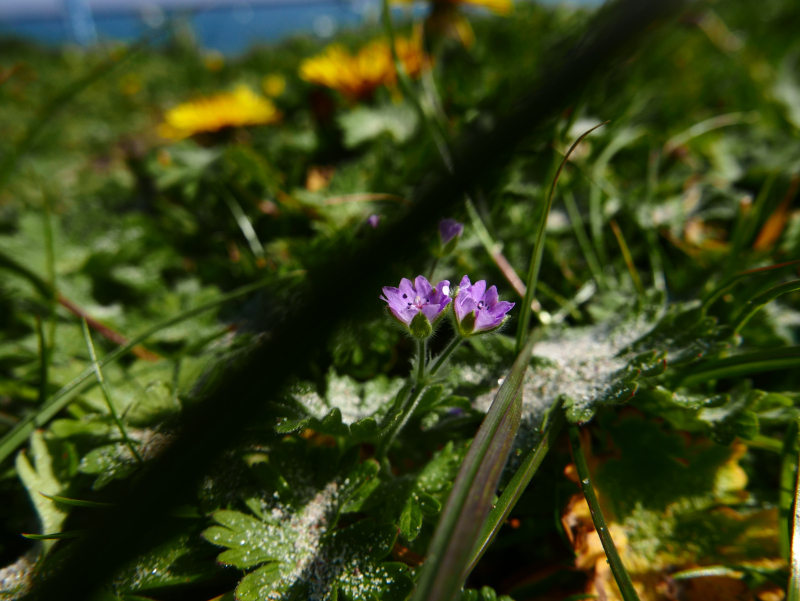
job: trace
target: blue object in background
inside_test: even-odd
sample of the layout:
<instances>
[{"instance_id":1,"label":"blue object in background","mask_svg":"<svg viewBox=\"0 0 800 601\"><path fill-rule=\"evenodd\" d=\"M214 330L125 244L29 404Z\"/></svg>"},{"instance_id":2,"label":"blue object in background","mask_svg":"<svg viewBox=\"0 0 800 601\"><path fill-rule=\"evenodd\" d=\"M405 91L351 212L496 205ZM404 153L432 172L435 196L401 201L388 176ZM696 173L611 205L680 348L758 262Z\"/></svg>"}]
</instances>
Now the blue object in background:
<instances>
[{"instance_id":1,"label":"blue object in background","mask_svg":"<svg viewBox=\"0 0 800 601\"><path fill-rule=\"evenodd\" d=\"M367 22L378 23L382 0L0 0L0 38L10 36L32 39L50 45L59 45L70 42L88 45L98 40L134 41L161 26L167 19L178 18L190 25L201 48L216 50L228 55L241 54L257 43L270 43L296 33L311 33L322 39L331 38L341 27L354 27ZM420 16L428 12L427 3L421 0L413 8L395 9L401 14ZM598 5L603 0L537 0L545 4L570 3L577 5Z\"/></svg>"},{"instance_id":2,"label":"blue object in background","mask_svg":"<svg viewBox=\"0 0 800 601\"><path fill-rule=\"evenodd\" d=\"M88 0L65 0L65 7L67 18L71 26L73 36L75 41L81 45L91 45L97 41L97 34L90 6Z\"/></svg>"}]
</instances>

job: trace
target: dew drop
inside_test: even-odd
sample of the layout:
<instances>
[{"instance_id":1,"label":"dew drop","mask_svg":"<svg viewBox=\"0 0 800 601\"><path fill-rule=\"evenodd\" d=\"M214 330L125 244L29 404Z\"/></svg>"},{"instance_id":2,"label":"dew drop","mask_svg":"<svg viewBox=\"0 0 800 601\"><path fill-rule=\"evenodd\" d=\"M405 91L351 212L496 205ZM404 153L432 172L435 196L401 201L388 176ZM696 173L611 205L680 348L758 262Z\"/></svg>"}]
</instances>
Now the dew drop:
<instances>
[{"instance_id":1,"label":"dew drop","mask_svg":"<svg viewBox=\"0 0 800 601\"><path fill-rule=\"evenodd\" d=\"M585 485L589 485L590 484L590 480L588 477L581 482Z\"/></svg>"}]
</instances>

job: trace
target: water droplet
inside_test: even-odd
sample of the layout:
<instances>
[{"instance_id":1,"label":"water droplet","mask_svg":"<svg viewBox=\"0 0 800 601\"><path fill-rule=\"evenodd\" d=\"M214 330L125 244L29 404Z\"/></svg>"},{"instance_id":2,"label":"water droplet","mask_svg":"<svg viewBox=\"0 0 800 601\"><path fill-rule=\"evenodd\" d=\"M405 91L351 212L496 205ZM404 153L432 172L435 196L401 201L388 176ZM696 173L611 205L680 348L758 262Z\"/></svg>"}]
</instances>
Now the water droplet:
<instances>
[{"instance_id":1,"label":"water droplet","mask_svg":"<svg viewBox=\"0 0 800 601\"><path fill-rule=\"evenodd\" d=\"M590 484L590 480L588 477L581 482L585 485L589 485Z\"/></svg>"}]
</instances>

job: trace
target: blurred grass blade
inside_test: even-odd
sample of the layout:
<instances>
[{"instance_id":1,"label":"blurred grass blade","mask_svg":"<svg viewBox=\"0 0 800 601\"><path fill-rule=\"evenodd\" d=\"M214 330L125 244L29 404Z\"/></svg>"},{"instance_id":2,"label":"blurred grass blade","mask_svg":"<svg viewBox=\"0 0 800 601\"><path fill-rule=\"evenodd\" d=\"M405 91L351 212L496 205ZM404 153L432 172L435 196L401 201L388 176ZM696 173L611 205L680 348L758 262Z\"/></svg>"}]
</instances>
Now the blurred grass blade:
<instances>
[{"instance_id":1,"label":"blurred grass blade","mask_svg":"<svg viewBox=\"0 0 800 601\"><path fill-rule=\"evenodd\" d=\"M491 507L491 502L518 428L521 412L523 377L529 363L535 338L531 335L500 388L471 445L455 481L428 549L427 558L423 566L413 598L414 601L449 601L457 595L463 584L463 576L472 557L472 553Z\"/></svg>"},{"instance_id":2,"label":"blurred grass blade","mask_svg":"<svg viewBox=\"0 0 800 601\"><path fill-rule=\"evenodd\" d=\"M800 601L800 459L798 459L795 482L794 504L791 551L791 574L788 589L788 601ZM796 438L796 427L793 436ZM795 454L796 459L799 456Z\"/></svg>"},{"instance_id":3,"label":"blurred grass blade","mask_svg":"<svg viewBox=\"0 0 800 601\"><path fill-rule=\"evenodd\" d=\"M44 425L65 407L88 386L95 369L91 366L63 387L36 411L20 422L0 440L0 463L4 460L26 441L28 437L35 429ZM101 368L116 361L155 333L237 298L264 287L271 283L264 281L242 287L180 314L161 321L104 357L98 364Z\"/></svg>"},{"instance_id":4,"label":"blurred grass blade","mask_svg":"<svg viewBox=\"0 0 800 601\"><path fill-rule=\"evenodd\" d=\"M219 186L215 188L227 205L249 245L252 252L258 260L264 260L265 256L265 250L250 220L245 213L240 204L231 192L222 186Z\"/></svg>"},{"instance_id":5,"label":"blurred grass blade","mask_svg":"<svg viewBox=\"0 0 800 601\"><path fill-rule=\"evenodd\" d=\"M547 453L552 446L566 421L560 402L550 409L551 417L544 426L542 437L537 446L531 449L503 491L502 495L492 509L480 535L471 560L465 572L465 577L472 571L495 537L503 524L525 490L538 469Z\"/></svg>"},{"instance_id":6,"label":"blurred grass blade","mask_svg":"<svg viewBox=\"0 0 800 601\"><path fill-rule=\"evenodd\" d=\"M789 368L800 365L800 346L795 346L745 353L707 362L698 367L679 374L674 384L682 386L691 386L713 379L728 378Z\"/></svg>"},{"instance_id":7,"label":"blurred grass blade","mask_svg":"<svg viewBox=\"0 0 800 601\"><path fill-rule=\"evenodd\" d=\"M640 295L644 295L645 292L643 284L635 265L633 258L620 228L616 221L612 218L610 225L618 244L625 263L637 291Z\"/></svg>"},{"instance_id":8,"label":"blurred grass blade","mask_svg":"<svg viewBox=\"0 0 800 601\"><path fill-rule=\"evenodd\" d=\"M536 240L527 277L525 296L523 300L517 334L517 351L520 351L527 336L530 325L531 306L536 293L537 282L543 253L547 222L552 206L555 189L562 171L571 154L582 140L592 132L609 122L605 121L591 128L582 134L571 146L563 158L554 176L547 202L538 225Z\"/></svg>"},{"instance_id":9,"label":"blurred grass blade","mask_svg":"<svg viewBox=\"0 0 800 601\"><path fill-rule=\"evenodd\" d=\"M585 226L571 189L564 192L564 203L576 238L594 278L598 286L604 289L608 289L608 284L604 275L598 259L585 230Z\"/></svg>"},{"instance_id":10,"label":"blurred grass blade","mask_svg":"<svg viewBox=\"0 0 800 601\"><path fill-rule=\"evenodd\" d=\"M88 325L85 319L82 322L82 328L85 341L89 352L93 370L101 389L102 393L113 419L119 430L126 444L139 463L143 463L143 459L136 446L129 436L123 423L110 396L110 392L103 376L102 371L98 362Z\"/></svg>"},{"instance_id":11,"label":"blurred grass blade","mask_svg":"<svg viewBox=\"0 0 800 601\"><path fill-rule=\"evenodd\" d=\"M770 272L782 268L800 264L800 259L740 272L726 279L718 286L704 297L702 309L704 315L708 310L720 297L733 288L738 281L750 275L757 275Z\"/></svg>"},{"instance_id":12,"label":"blurred grass blade","mask_svg":"<svg viewBox=\"0 0 800 601\"><path fill-rule=\"evenodd\" d=\"M75 499L54 495L49 495L40 491L41 495L55 502L65 505L92 508L104 508L113 507L114 505L110 503L96 502Z\"/></svg>"},{"instance_id":13,"label":"blurred grass blade","mask_svg":"<svg viewBox=\"0 0 800 601\"><path fill-rule=\"evenodd\" d=\"M744 249L755 234L755 229L760 222L761 215L773 185L778 175L776 171L768 175L757 196L755 202L749 203L740 202L739 215L731 236L730 251L724 272L725 276L731 276L745 255Z\"/></svg>"},{"instance_id":14,"label":"blurred grass blade","mask_svg":"<svg viewBox=\"0 0 800 601\"><path fill-rule=\"evenodd\" d=\"M571 447L580 483L590 510L592 519L606 555L610 566L624 601L640 601L629 575L623 564L605 521L596 495L592 486L587 462L582 448L581 437L577 427L570 424L568 429Z\"/></svg>"},{"instance_id":15,"label":"blurred grass blade","mask_svg":"<svg viewBox=\"0 0 800 601\"><path fill-rule=\"evenodd\" d=\"M743 308L741 315L737 318L734 329L734 332L738 334L746 324L760 309L773 300L785 294L800 290L800 280L794 280L773 287L749 300Z\"/></svg>"},{"instance_id":16,"label":"blurred grass blade","mask_svg":"<svg viewBox=\"0 0 800 601\"><path fill-rule=\"evenodd\" d=\"M76 530L57 533L43 534L35 534L21 533L22 537L33 540L53 540L75 538L85 535L89 530Z\"/></svg>"},{"instance_id":17,"label":"blurred grass blade","mask_svg":"<svg viewBox=\"0 0 800 601\"><path fill-rule=\"evenodd\" d=\"M784 439L781 462L780 480L778 504L779 514L779 543L782 557L789 561L791 557L791 535L792 529L790 521L795 490L798 452L800 452L800 445L798 445L798 421L792 421L787 428Z\"/></svg>"}]
</instances>

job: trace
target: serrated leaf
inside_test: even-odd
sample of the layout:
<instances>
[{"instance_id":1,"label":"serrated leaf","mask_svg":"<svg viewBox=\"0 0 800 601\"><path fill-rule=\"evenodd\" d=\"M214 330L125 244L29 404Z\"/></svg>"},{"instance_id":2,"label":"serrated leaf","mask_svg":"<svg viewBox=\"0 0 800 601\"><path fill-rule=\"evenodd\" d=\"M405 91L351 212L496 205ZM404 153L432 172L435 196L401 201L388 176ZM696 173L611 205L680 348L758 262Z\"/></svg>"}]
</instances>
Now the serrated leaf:
<instances>
[{"instance_id":1,"label":"serrated leaf","mask_svg":"<svg viewBox=\"0 0 800 601\"><path fill-rule=\"evenodd\" d=\"M63 486L54 473L53 461L41 431L35 431L31 436L31 454L34 462L32 466L25 451L21 451L17 456L15 466L20 479L25 487L36 510L41 526L42 532L48 535L58 534L68 514L64 507L60 505L46 495L57 495L62 491ZM53 543L45 542L44 546L47 551L52 547Z\"/></svg>"},{"instance_id":2,"label":"serrated leaf","mask_svg":"<svg viewBox=\"0 0 800 601\"><path fill-rule=\"evenodd\" d=\"M344 133L344 143L347 148L353 148L363 143L376 138L385 133L389 134L399 143L405 142L413 135L417 125L418 118L413 108L406 103L380 106L375 108L364 106L358 108L340 116L338 121Z\"/></svg>"}]
</instances>

